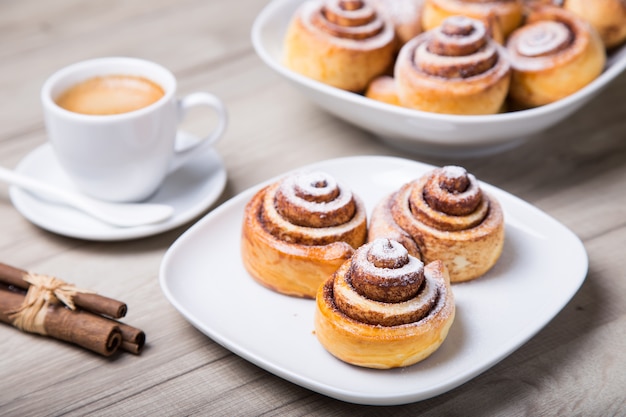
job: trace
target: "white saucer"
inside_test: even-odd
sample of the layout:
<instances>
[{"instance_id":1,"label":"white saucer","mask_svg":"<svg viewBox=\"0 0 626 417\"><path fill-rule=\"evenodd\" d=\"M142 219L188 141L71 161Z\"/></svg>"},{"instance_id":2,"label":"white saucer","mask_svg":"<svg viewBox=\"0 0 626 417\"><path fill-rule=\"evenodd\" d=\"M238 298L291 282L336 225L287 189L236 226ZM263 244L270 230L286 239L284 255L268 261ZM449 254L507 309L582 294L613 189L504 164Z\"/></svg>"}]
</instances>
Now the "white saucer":
<instances>
[{"instance_id":1,"label":"white saucer","mask_svg":"<svg viewBox=\"0 0 626 417\"><path fill-rule=\"evenodd\" d=\"M73 208L53 202L15 187L10 187L10 198L17 210L26 218L37 226L58 234L81 239L100 241L114 241L134 239L149 236L170 230L187 222L199 215L218 199L225 187L227 176L222 160L215 150L210 150L200 153L185 165L168 176L158 191L146 202L168 204L174 207L174 215L163 223L127 228L120 228L103 223ZM20 173L62 188L75 188L60 166L49 144L44 144L27 155L18 165L15 170Z\"/></svg>"}]
</instances>

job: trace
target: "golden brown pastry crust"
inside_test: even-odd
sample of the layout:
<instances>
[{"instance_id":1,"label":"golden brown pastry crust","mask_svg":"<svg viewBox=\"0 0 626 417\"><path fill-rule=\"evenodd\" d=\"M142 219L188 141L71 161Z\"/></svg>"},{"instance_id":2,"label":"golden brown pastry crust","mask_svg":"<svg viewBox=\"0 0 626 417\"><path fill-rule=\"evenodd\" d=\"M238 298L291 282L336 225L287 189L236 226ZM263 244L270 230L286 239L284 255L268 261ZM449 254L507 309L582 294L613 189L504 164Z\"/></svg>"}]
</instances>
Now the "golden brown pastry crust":
<instances>
[{"instance_id":1,"label":"golden brown pastry crust","mask_svg":"<svg viewBox=\"0 0 626 417\"><path fill-rule=\"evenodd\" d=\"M373 240L380 237L389 237L401 241L413 256L420 256L425 263L442 260L447 268L452 282L459 282L474 279L485 274L496 263L502 252L504 241L504 216L500 205L496 199L482 190L474 177L462 168L450 166L436 169L416 180L406 184L398 191L383 199L375 208L371 216L368 240ZM450 191L441 186L446 177L460 178L463 183L469 181L467 188L457 188ZM433 204L437 200L440 206ZM433 188L437 191L429 192Z\"/></svg>"},{"instance_id":2,"label":"golden brown pastry crust","mask_svg":"<svg viewBox=\"0 0 626 417\"><path fill-rule=\"evenodd\" d=\"M391 68L397 47L393 25L365 0L307 0L296 11L289 25L284 42L284 64L294 71L329 85L342 89L355 92L363 92L373 78L386 72Z\"/></svg>"},{"instance_id":3,"label":"golden brown pastry crust","mask_svg":"<svg viewBox=\"0 0 626 417\"><path fill-rule=\"evenodd\" d=\"M244 266L256 281L275 291L288 295L314 299L318 286L329 276L366 241L367 223L365 207L359 198L329 175L324 173L315 172L291 175L260 190L246 205L242 230L241 253Z\"/></svg>"},{"instance_id":4,"label":"golden brown pastry crust","mask_svg":"<svg viewBox=\"0 0 626 417\"><path fill-rule=\"evenodd\" d=\"M494 38L501 43L510 33L522 24L524 6L522 0L425 0L423 15L423 26L424 30L430 30L440 26L446 18L457 15L461 15L480 20L494 31Z\"/></svg>"},{"instance_id":5,"label":"golden brown pastry crust","mask_svg":"<svg viewBox=\"0 0 626 417\"><path fill-rule=\"evenodd\" d=\"M417 36L402 48L396 61L394 73L400 102L405 107L431 112L450 114L494 114L500 111L508 91L510 79L510 66L502 53L502 47L488 37L484 25L479 21L458 16L447 19L440 27Z\"/></svg>"},{"instance_id":6,"label":"golden brown pastry crust","mask_svg":"<svg viewBox=\"0 0 626 417\"><path fill-rule=\"evenodd\" d=\"M455 315L455 304L446 269L442 262L436 261L424 267L422 262L408 254L400 244L386 239L380 239L358 249L353 258L343 264L337 272L320 287L316 298L315 333L321 344L334 356L344 361L358 366L383 369L408 366L424 359L434 352L444 342ZM373 247L380 247L389 244L391 254L384 256L387 263L382 265L370 258L369 254ZM390 299L386 297L388 293L393 293ZM363 289L363 283L370 285Z\"/></svg>"},{"instance_id":7,"label":"golden brown pastry crust","mask_svg":"<svg viewBox=\"0 0 626 417\"><path fill-rule=\"evenodd\" d=\"M513 70L509 95L520 107L532 107L548 104L570 95L584 87L600 75L606 62L606 55L604 47L597 33L590 24L567 10L551 6L534 7L528 16L526 24L512 33L507 42L507 51Z\"/></svg>"},{"instance_id":8,"label":"golden brown pastry crust","mask_svg":"<svg viewBox=\"0 0 626 417\"><path fill-rule=\"evenodd\" d=\"M376 78L372 81L365 92L365 96L371 99L398 106L400 105L396 84L393 77L384 75Z\"/></svg>"},{"instance_id":9,"label":"golden brown pastry crust","mask_svg":"<svg viewBox=\"0 0 626 417\"><path fill-rule=\"evenodd\" d=\"M626 0L596 0L592 1L586 0L565 0L563 6L566 9L573 12L588 21L596 30L599 34L606 48L612 48L618 46L626 40Z\"/></svg>"}]
</instances>

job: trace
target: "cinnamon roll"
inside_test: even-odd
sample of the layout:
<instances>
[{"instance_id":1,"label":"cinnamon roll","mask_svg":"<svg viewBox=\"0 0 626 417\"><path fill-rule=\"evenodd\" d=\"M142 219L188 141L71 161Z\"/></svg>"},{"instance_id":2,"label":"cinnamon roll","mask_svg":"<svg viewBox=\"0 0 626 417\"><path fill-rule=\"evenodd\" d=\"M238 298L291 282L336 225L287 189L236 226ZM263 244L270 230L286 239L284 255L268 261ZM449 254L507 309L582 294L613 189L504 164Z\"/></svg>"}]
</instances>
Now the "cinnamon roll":
<instances>
[{"instance_id":1,"label":"cinnamon roll","mask_svg":"<svg viewBox=\"0 0 626 417\"><path fill-rule=\"evenodd\" d=\"M244 266L257 281L269 288L284 294L308 298L314 298L319 285L329 276L365 242L367 231L366 211L362 201L347 188L339 183L330 175L322 172L309 172L290 175L275 183L265 187L255 194L246 206L242 231L241 251Z\"/></svg>"},{"instance_id":2,"label":"cinnamon roll","mask_svg":"<svg viewBox=\"0 0 626 417\"><path fill-rule=\"evenodd\" d=\"M442 262L436 261L426 266L418 259L408 254L407 250L398 242L387 239L378 239L358 249L350 261L343 264L336 273L319 288L316 299L315 324L315 334L322 345L334 356L350 364L372 368L391 368L408 366L424 359L434 352L444 342L455 315L455 304L446 270Z\"/></svg>"},{"instance_id":3,"label":"cinnamon roll","mask_svg":"<svg viewBox=\"0 0 626 417\"><path fill-rule=\"evenodd\" d=\"M501 33L503 39L507 37L510 33L522 24L524 6L522 0L426 0L423 12L423 26L424 30L430 30L440 26L445 19L452 16L460 15L480 20L494 31Z\"/></svg>"},{"instance_id":4,"label":"cinnamon roll","mask_svg":"<svg viewBox=\"0 0 626 417\"><path fill-rule=\"evenodd\" d=\"M422 20L423 0L370 0L375 7L390 20L394 27L397 39L400 47L417 35L422 32Z\"/></svg>"},{"instance_id":5,"label":"cinnamon roll","mask_svg":"<svg viewBox=\"0 0 626 417\"><path fill-rule=\"evenodd\" d=\"M449 271L451 282L458 282L470 280L483 275L496 263L502 252L504 240L504 216L499 202L483 190L474 176L461 167L455 166L446 166L434 170L419 178L402 186L400 190L383 199L374 209L371 216L369 235L370 240L382 237L389 237L400 241L412 255L419 257L426 263L441 259Z\"/></svg>"},{"instance_id":6,"label":"cinnamon roll","mask_svg":"<svg viewBox=\"0 0 626 417\"><path fill-rule=\"evenodd\" d=\"M522 107L533 107L548 104L570 95L584 87L600 75L606 62L606 55L604 47L597 33L590 24L567 10L551 6L535 7L527 19L527 23L512 34L507 43L507 49L513 72L510 89L510 97Z\"/></svg>"},{"instance_id":7,"label":"cinnamon roll","mask_svg":"<svg viewBox=\"0 0 626 417\"><path fill-rule=\"evenodd\" d=\"M400 104L395 80L389 76L384 75L376 78L372 81L365 92L365 96L368 98L390 104L399 106Z\"/></svg>"},{"instance_id":8,"label":"cinnamon roll","mask_svg":"<svg viewBox=\"0 0 626 417\"><path fill-rule=\"evenodd\" d=\"M458 114L493 114L498 112L502 106L506 97L510 80L510 65L503 55L501 47L487 36L485 27L480 21L460 16L447 18L440 27L417 36L402 48L396 62L394 71L400 102L405 107L437 113Z\"/></svg>"},{"instance_id":9,"label":"cinnamon roll","mask_svg":"<svg viewBox=\"0 0 626 417\"><path fill-rule=\"evenodd\" d=\"M396 49L394 26L366 0L308 0L297 9L289 25L284 42L284 64L294 71L316 80L341 89L356 92L362 92L373 78L391 69Z\"/></svg>"},{"instance_id":10,"label":"cinnamon roll","mask_svg":"<svg viewBox=\"0 0 626 417\"><path fill-rule=\"evenodd\" d=\"M564 0L563 7L588 21L596 30L599 34L606 48L612 48L617 46L626 40L626 0L597 0L593 1L585 0Z\"/></svg>"},{"instance_id":11,"label":"cinnamon roll","mask_svg":"<svg viewBox=\"0 0 626 417\"><path fill-rule=\"evenodd\" d=\"M524 0L524 4L529 7L535 7L539 5L550 5L560 7L563 5L563 0Z\"/></svg>"}]
</instances>

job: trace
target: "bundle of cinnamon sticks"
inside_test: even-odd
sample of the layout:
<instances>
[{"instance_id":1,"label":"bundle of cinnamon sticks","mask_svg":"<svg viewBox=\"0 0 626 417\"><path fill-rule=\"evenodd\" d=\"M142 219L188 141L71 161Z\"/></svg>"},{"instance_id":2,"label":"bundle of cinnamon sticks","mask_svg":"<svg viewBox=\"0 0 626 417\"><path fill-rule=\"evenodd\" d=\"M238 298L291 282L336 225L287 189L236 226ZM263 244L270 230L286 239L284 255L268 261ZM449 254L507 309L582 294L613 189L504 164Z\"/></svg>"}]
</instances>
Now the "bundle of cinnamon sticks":
<instances>
[{"instance_id":1,"label":"bundle of cinnamon sticks","mask_svg":"<svg viewBox=\"0 0 626 417\"><path fill-rule=\"evenodd\" d=\"M108 357L121 349L139 355L145 343L145 335L142 330L117 321L126 315L127 307L125 303L87 291L77 289L72 285L51 277L34 274L0 262L0 321L17 327L27 332L40 334L75 344Z\"/></svg>"}]
</instances>

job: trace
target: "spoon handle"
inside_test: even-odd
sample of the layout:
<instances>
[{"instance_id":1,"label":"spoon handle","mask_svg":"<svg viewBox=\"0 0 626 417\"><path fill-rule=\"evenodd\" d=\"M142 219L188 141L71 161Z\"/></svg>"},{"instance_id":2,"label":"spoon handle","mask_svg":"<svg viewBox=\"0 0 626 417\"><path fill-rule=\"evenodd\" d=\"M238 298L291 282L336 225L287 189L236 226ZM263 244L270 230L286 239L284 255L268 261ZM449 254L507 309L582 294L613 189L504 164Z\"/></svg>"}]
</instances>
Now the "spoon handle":
<instances>
[{"instance_id":1,"label":"spoon handle","mask_svg":"<svg viewBox=\"0 0 626 417\"><path fill-rule=\"evenodd\" d=\"M59 188L52 187L44 183L19 174L0 165L0 180L10 184L15 185L23 189L44 194L51 197L56 197L73 204L78 202L74 195Z\"/></svg>"},{"instance_id":2,"label":"spoon handle","mask_svg":"<svg viewBox=\"0 0 626 417\"><path fill-rule=\"evenodd\" d=\"M26 190L56 198L108 224L120 227L131 227L161 222L172 216L174 209L170 206L159 204L123 204L100 201L69 191L51 186L47 184L20 174L0 166L0 180L19 187Z\"/></svg>"}]
</instances>

